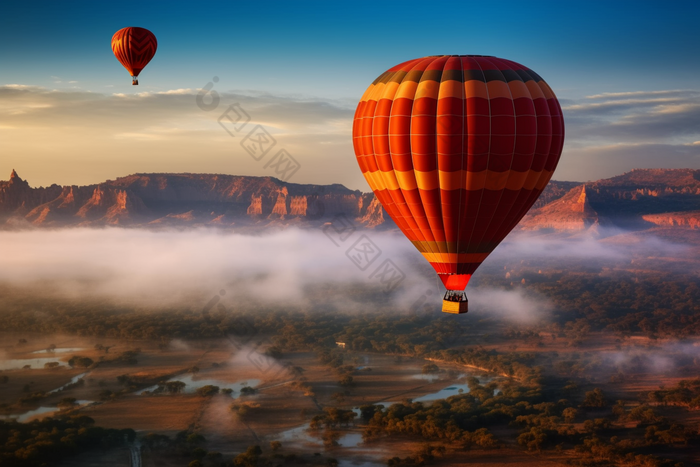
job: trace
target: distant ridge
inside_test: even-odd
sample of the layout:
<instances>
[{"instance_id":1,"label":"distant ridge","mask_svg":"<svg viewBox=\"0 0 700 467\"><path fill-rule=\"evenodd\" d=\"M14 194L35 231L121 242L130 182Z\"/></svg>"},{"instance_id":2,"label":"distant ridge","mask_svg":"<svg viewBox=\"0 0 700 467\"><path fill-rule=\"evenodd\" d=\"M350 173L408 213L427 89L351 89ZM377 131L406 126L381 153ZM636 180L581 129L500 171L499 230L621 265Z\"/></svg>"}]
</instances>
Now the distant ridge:
<instances>
[{"instance_id":1,"label":"distant ridge","mask_svg":"<svg viewBox=\"0 0 700 467\"><path fill-rule=\"evenodd\" d=\"M26 225L51 227L116 225L120 226L179 227L198 226L237 227L274 225L279 226L325 223L338 214L369 226L379 226L386 223L383 212L372 205L374 195L351 190L341 185L308 185L287 183L273 177L257 177L211 174L136 174L88 186L52 186L45 188L32 188L13 171L9 181L0 181L0 222L14 226Z\"/></svg>"},{"instance_id":2,"label":"distant ridge","mask_svg":"<svg viewBox=\"0 0 700 467\"><path fill-rule=\"evenodd\" d=\"M210 174L139 173L93 185L32 188L13 168L9 181L0 181L0 228L88 226L114 226L160 228L186 228L204 226L231 229L254 229L321 226L340 216L363 228L395 228L374 195L347 188L340 184L320 185L287 183L275 178ZM657 226L678 229L700 229L700 170L684 169L637 169L615 177L587 183L552 181L516 229L532 231L579 232L602 226L608 226L639 230Z\"/></svg>"},{"instance_id":3,"label":"distant ridge","mask_svg":"<svg viewBox=\"0 0 700 467\"><path fill-rule=\"evenodd\" d=\"M599 226L609 226L637 230L656 226L671 227L700 228L700 170L684 169L636 169L624 174L607 179L577 185L560 197L555 199L530 211L520 223L519 227L524 230L580 231ZM558 182L551 182L545 191L551 187L556 191Z\"/></svg>"}]
</instances>

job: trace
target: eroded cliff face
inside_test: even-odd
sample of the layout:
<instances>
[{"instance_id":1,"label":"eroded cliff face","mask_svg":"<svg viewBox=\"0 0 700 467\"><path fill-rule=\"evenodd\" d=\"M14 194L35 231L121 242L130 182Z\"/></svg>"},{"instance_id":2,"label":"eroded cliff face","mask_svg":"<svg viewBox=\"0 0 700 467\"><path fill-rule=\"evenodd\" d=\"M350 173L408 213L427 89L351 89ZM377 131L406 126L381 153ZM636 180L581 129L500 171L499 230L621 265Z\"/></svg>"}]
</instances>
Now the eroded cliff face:
<instances>
[{"instance_id":1,"label":"eroded cliff face","mask_svg":"<svg viewBox=\"0 0 700 467\"><path fill-rule=\"evenodd\" d=\"M372 197L367 207L363 210L361 205L361 211L363 211L363 215L359 218L360 223L369 227L377 227L384 224L386 220L384 216L384 210L381 205L379 201L376 197Z\"/></svg>"},{"instance_id":2,"label":"eroded cliff face","mask_svg":"<svg viewBox=\"0 0 700 467\"><path fill-rule=\"evenodd\" d=\"M250 216L262 216L263 212L262 203L262 196L251 195L251 202L246 212Z\"/></svg>"},{"instance_id":3,"label":"eroded cliff face","mask_svg":"<svg viewBox=\"0 0 700 467\"><path fill-rule=\"evenodd\" d=\"M700 207L700 171L689 169L637 169L622 175L574 187L564 195L547 203L536 205L520 223L518 228L526 230L551 229L561 231L573 231L589 229L593 226L611 226L634 230L648 228L649 223L667 227L694 228ZM549 198L556 197L561 190L561 182L552 182L553 188L547 187L544 194L549 190Z\"/></svg>"},{"instance_id":4,"label":"eroded cliff face","mask_svg":"<svg viewBox=\"0 0 700 467\"><path fill-rule=\"evenodd\" d=\"M33 188L13 170L8 181L0 181L0 227L24 225L59 227L76 225L87 226L113 225L159 227L217 226L224 228L263 228L268 225L287 226L322 225L340 216L368 228L396 228L373 194L350 190L341 185L308 185L288 183L269 177L250 177L210 174L136 174L94 185L38 188ZM685 169L650 169L633 171L613 178L582 184L552 181L528 215L524 217L517 228L525 230L551 229L556 231L575 232L601 225L615 225L620 227L645 228L652 224L673 228L699 228L700 198L700 171Z\"/></svg>"},{"instance_id":5,"label":"eroded cliff face","mask_svg":"<svg viewBox=\"0 0 700 467\"><path fill-rule=\"evenodd\" d=\"M523 218L519 225L519 229L526 230L553 229L561 231L584 230L600 222L598 214L591 206L587 193L586 186L582 185L572 189L564 196L538 209L533 210Z\"/></svg>"},{"instance_id":6,"label":"eroded cliff face","mask_svg":"<svg viewBox=\"0 0 700 467\"><path fill-rule=\"evenodd\" d=\"M700 211L693 211L689 212L677 212L647 215L642 216L645 221L664 227L683 227L693 229L700 229Z\"/></svg>"},{"instance_id":7,"label":"eroded cliff face","mask_svg":"<svg viewBox=\"0 0 700 467\"><path fill-rule=\"evenodd\" d=\"M538 209L560 198L568 193L572 189L582 184L576 182L556 181L552 180L545 188L539 197L533 205L531 209Z\"/></svg>"},{"instance_id":8,"label":"eroded cliff face","mask_svg":"<svg viewBox=\"0 0 700 467\"><path fill-rule=\"evenodd\" d=\"M0 181L0 215L5 214L16 213L25 214L35 207L56 198L62 192L62 188L57 185L53 185L47 188L31 188L27 182L21 179L14 169L12 170L9 181Z\"/></svg>"},{"instance_id":9,"label":"eroded cliff face","mask_svg":"<svg viewBox=\"0 0 700 467\"><path fill-rule=\"evenodd\" d=\"M37 226L62 226L129 225L170 226L207 225L226 226L263 225L270 222L282 223L294 221L296 226L304 222L328 221L339 214L372 227L384 224L383 212L374 205L371 216L365 216L374 195L348 189L341 185L306 185L286 183L270 177L249 177L197 174L138 174L102 183L98 185L42 188L32 188L13 171L9 182L0 182L0 214L5 218L21 218Z\"/></svg>"}]
</instances>

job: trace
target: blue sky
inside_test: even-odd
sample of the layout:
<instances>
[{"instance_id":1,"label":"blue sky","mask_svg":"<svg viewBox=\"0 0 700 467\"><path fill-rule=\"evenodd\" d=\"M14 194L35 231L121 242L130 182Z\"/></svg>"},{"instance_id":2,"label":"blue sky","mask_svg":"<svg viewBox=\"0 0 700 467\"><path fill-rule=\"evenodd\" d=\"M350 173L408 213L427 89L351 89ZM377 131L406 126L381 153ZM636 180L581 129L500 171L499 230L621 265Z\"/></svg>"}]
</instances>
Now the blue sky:
<instances>
[{"instance_id":1,"label":"blue sky","mask_svg":"<svg viewBox=\"0 0 700 467\"><path fill-rule=\"evenodd\" d=\"M406 60L432 54L490 54L520 62L537 71L552 86L565 108L568 141L556 179L594 179L642 166L687 166L699 168L700 74L700 2L593 2L408 2L77 2L4 2L0 19L0 139L5 139L7 152L0 148L0 174L13 166L32 183L89 183L138 171L196 171L266 175L261 165L240 155L234 164L228 159L233 151L216 121L224 105L245 99L255 122L268 124L280 143L289 146L304 165L295 182L340 183L367 190L354 164L347 123L355 103L372 80L387 68ZM130 86L130 78L111 53L110 38L115 31L126 26L144 26L155 33L160 44L156 56L141 75L139 88ZM222 94L222 108L209 114L198 114L191 95L216 76L220 78L215 88ZM168 137L167 126L182 132L198 130L188 144ZM318 105L317 119L295 117L294 105L308 110ZM114 145L123 155L130 137L137 155L119 161ZM103 127L85 136L84 129L102 118ZM41 127L44 135L55 134L50 145L35 136ZM276 117L275 110L290 107L286 119ZM106 130L118 127L118 134Z\"/></svg>"}]
</instances>

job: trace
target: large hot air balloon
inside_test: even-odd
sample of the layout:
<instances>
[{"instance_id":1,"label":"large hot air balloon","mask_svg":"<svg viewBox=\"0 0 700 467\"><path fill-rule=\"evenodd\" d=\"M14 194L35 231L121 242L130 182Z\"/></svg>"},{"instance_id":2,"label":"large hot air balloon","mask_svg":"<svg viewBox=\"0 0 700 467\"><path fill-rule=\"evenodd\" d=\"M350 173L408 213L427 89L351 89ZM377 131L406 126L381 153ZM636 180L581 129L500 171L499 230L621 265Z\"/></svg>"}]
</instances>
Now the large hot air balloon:
<instances>
[{"instance_id":1,"label":"large hot air balloon","mask_svg":"<svg viewBox=\"0 0 700 467\"><path fill-rule=\"evenodd\" d=\"M132 77L132 85L138 85L138 77L140 73L155 55L157 47L157 41L155 35L150 31L146 29L138 27L126 27L118 31L113 35L111 43L112 49L114 54L121 64L125 67Z\"/></svg>"},{"instance_id":2,"label":"large hot air balloon","mask_svg":"<svg viewBox=\"0 0 700 467\"><path fill-rule=\"evenodd\" d=\"M367 89L358 105L353 122L353 141L358 163L368 183L387 212L406 236L431 264L447 289L443 302L443 312L467 313L467 298L463 291L477 268L515 226L534 203L549 181L561 155L564 137L564 123L560 106L552 90L537 73L515 62L490 56L468 55L426 57L408 61L392 68L380 75Z\"/></svg>"}]
</instances>

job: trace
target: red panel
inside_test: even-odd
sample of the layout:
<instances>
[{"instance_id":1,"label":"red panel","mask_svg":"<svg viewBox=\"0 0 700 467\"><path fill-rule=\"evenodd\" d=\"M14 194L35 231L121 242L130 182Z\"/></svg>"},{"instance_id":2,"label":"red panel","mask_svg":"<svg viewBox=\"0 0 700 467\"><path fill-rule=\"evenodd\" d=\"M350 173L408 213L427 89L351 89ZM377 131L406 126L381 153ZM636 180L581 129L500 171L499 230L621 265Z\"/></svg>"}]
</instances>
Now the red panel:
<instances>
[{"instance_id":1,"label":"red panel","mask_svg":"<svg viewBox=\"0 0 700 467\"><path fill-rule=\"evenodd\" d=\"M468 284L472 274L466 274L458 275L460 274L448 275L442 274L439 276L447 290L464 290Z\"/></svg>"}]
</instances>

